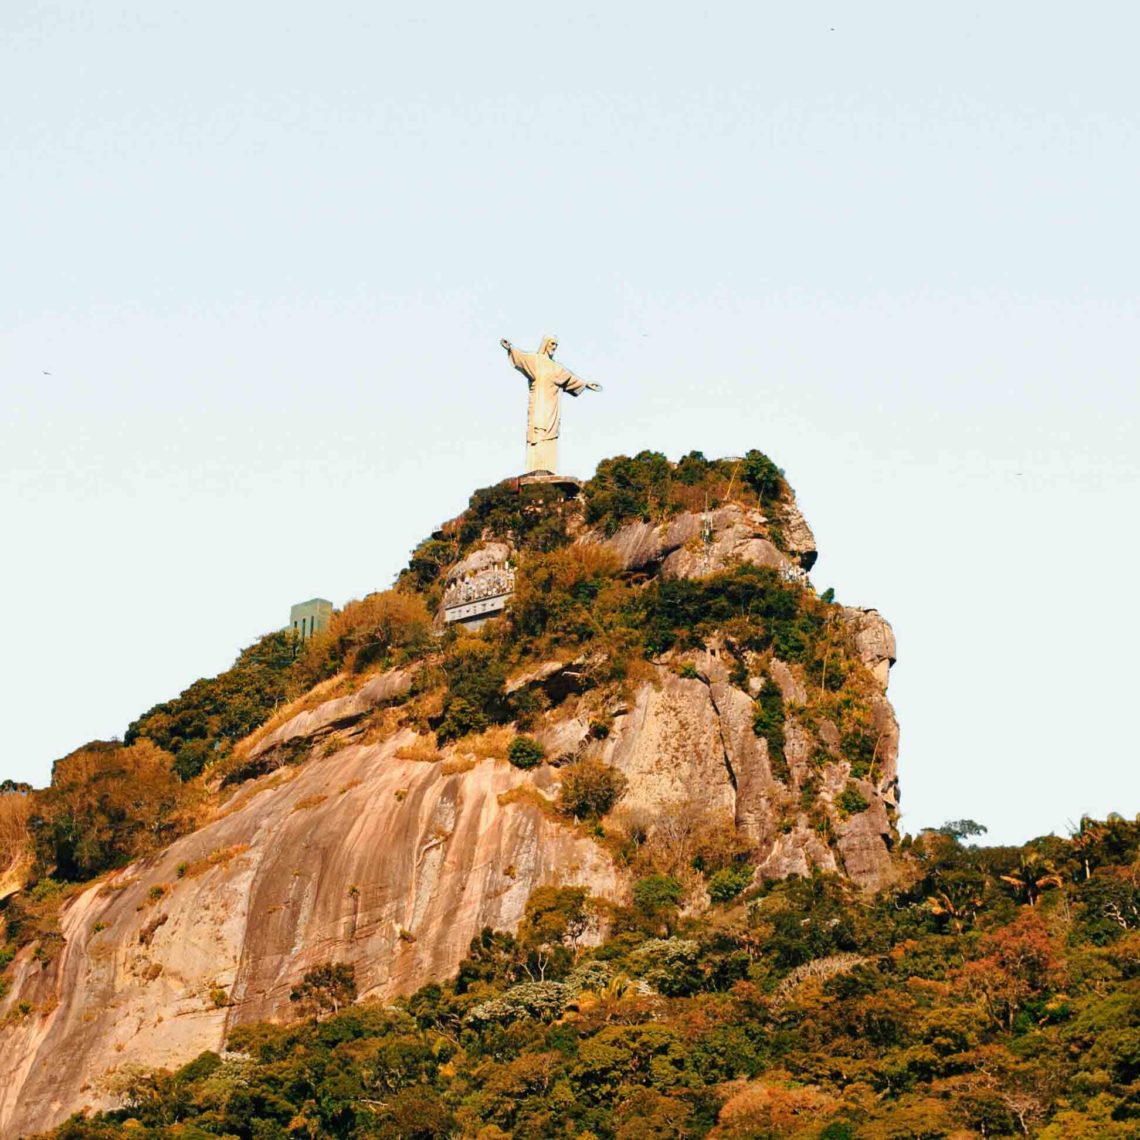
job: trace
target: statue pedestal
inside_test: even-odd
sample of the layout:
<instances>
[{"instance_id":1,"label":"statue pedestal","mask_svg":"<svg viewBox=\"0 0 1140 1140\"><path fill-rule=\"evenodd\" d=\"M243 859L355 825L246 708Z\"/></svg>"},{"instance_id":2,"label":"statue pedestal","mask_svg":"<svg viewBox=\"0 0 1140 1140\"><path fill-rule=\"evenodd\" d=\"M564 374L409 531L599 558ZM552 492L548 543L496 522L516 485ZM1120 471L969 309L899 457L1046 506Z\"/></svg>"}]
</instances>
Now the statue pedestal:
<instances>
[{"instance_id":1,"label":"statue pedestal","mask_svg":"<svg viewBox=\"0 0 1140 1140\"><path fill-rule=\"evenodd\" d=\"M548 486L560 489L567 499L576 498L581 491L582 481L573 476L559 475L548 472L530 472L516 478L515 482L519 490L528 486Z\"/></svg>"}]
</instances>

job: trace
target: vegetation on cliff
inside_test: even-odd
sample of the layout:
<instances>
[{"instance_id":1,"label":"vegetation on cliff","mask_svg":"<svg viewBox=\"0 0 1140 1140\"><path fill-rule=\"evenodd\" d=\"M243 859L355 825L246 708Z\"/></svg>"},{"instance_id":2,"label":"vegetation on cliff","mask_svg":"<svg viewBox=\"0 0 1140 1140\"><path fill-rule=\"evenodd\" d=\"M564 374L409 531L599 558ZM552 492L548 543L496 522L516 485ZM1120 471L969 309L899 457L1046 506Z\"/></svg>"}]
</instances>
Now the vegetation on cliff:
<instances>
[{"instance_id":1,"label":"vegetation on cliff","mask_svg":"<svg viewBox=\"0 0 1140 1140\"><path fill-rule=\"evenodd\" d=\"M289 678L297 646L292 631L278 631L265 636L241 653L232 667L216 677L197 680L175 699L155 705L127 728L123 741L129 745L146 738L173 756L173 768L183 780L193 778L236 741L260 725L289 693Z\"/></svg>"},{"instance_id":2,"label":"vegetation on cliff","mask_svg":"<svg viewBox=\"0 0 1140 1140\"><path fill-rule=\"evenodd\" d=\"M145 737L130 746L99 742L80 749L55 763L51 786L33 797L28 824L38 868L51 869L57 878L73 881L87 880L105 869L122 865L161 846L179 831L178 815L188 807L194 795L176 775L171 756Z\"/></svg>"},{"instance_id":3,"label":"vegetation on cliff","mask_svg":"<svg viewBox=\"0 0 1140 1140\"><path fill-rule=\"evenodd\" d=\"M68 1122L50 1135L61 1140L117 1136L283 1138L296 1136L434 1138L648 1140L652 1138L851 1140L1036 1136L1046 1140L1133 1138L1140 1122L1140 824L1085 820L1070 840L1047 838L1016 849L962 846L960 824L924 834L905 852L905 882L871 899L837 879L819 876L753 888L698 918L680 914L666 878L644 883L630 907L609 908L576 889L536 891L518 935L485 930L455 977L390 1005L343 1005L353 994L352 971L333 963L306 976L297 994L309 1017L292 1025L250 1025L231 1030L224 1054L206 1053L176 1071L122 1073L123 1109ZM601 910L612 927L608 941L590 949L582 940Z\"/></svg>"},{"instance_id":4,"label":"vegetation on cliff","mask_svg":"<svg viewBox=\"0 0 1140 1140\"><path fill-rule=\"evenodd\" d=\"M591 740L604 740L614 713L645 682L657 683L663 665L696 677L692 662L669 663L714 641L726 650L733 683L747 691L750 675L762 676L753 728L767 742L769 762L828 842L833 838L831 817L814 806L820 780L794 788L784 751L786 719L836 724L841 743L834 755L819 749L817 768L847 758L855 778L866 776L874 760L868 696L872 686L834 603L767 567L738 563L698 580L668 579L626 570L599 538L634 520L661 522L683 512L734 501L770 510L792 494L778 467L753 450L741 460L707 460L695 451L675 465L654 451L604 461L576 503L551 486L502 484L475 492L466 512L416 549L395 588L347 604L326 629L301 645L291 631L273 632L242 652L231 668L150 709L128 727L123 742L95 742L56 763L50 788L0 796L0 823L7 866L26 853L28 891L7 902L7 955L40 936L55 939L55 912L68 895L68 884L84 882L157 850L210 815L216 784L239 781L308 756L310 748L248 762L249 734L306 706L316 692L324 699L352 692L362 674L414 663L419 671L394 718L384 712L383 731L412 726L436 748L504 725L528 734L569 697L591 718ZM518 585L507 613L478 632L432 628L448 567L489 539L506 541L515 553ZM577 759L562 775L561 811L573 820L599 820L620 800L623 778L589 756L552 756L519 740L509 751L518 766ZM535 685L507 686L508 675L551 659L577 662L572 684L557 693ZM646 871L675 870L671 861L649 856L635 822L607 836L615 856ZM791 711L765 669L772 657L796 668L811 687ZM848 815L868 805L853 788L840 806ZM721 858L697 869L706 876L730 871ZM747 861L748 847L736 841L726 862ZM722 874L719 894L733 886Z\"/></svg>"},{"instance_id":5,"label":"vegetation on cliff","mask_svg":"<svg viewBox=\"0 0 1140 1140\"><path fill-rule=\"evenodd\" d=\"M765 454L753 449L741 459L708 460L700 451L690 452L674 465L663 454L646 450L631 458L622 456L600 462L594 477L583 487L586 523L608 536L630 521L660 522L682 511L699 512L729 500L766 508L774 507L791 493L781 470Z\"/></svg>"},{"instance_id":6,"label":"vegetation on cliff","mask_svg":"<svg viewBox=\"0 0 1140 1140\"><path fill-rule=\"evenodd\" d=\"M439 602L445 570L489 535L508 538L526 562L508 633L522 639L514 660L556 641L583 644L594 639L600 624L583 611L593 607L602 588L619 577L613 559L588 548L550 562L542 557L567 546L584 524L608 534L630 520L660 521L682 510L700 510L729 500L771 506L791 494L781 472L767 456L752 450L741 460L710 460L693 451L673 465L660 453L645 451L636 456L605 460L583 488L584 506L566 499L560 490L542 485L519 487L509 482L476 491L463 515L417 548L394 589L373 594L336 612L330 626L301 646L292 630L273 631L242 651L232 666L217 676L196 681L178 696L148 709L125 729L126 746L146 739L171 756L171 769L186 782L227 758L234 744L263 724L277 709L320 682L342 672L352 675L430 654L436 648L431 637L432 612ZM666 630L671 600L663 598L655 630L635 651L651 655L669 647L687 616L673 605L674 633ZM706 608L700 619L727 616L745 603L737 596ZM621 597L621 627L635 627L640 618L628 589ZM718 588L702 591L711 600ZM547 644L535 645L542 633Z\"/></svg>"}]
</instances>

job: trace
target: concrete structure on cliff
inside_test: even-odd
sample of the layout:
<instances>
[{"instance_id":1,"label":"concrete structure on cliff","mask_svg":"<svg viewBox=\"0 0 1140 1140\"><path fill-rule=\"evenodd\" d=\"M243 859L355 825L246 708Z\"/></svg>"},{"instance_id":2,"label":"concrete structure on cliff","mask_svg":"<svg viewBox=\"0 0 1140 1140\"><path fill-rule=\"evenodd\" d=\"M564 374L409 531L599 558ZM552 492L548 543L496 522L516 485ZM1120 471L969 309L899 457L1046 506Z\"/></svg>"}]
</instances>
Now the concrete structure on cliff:
<instances>
[{"instance_id":1,"label":"concrete structure on cliff","mask_svg":"<svg viewBox=\"0 0 1140 1140\"><path fill-rule=\"evenodd\" d=\"M290 627L304 641L313 636L313 634L328 627L333 611L332 602L322 598L314 598L307 601L293 605L290 611Z\"/></svg>"},{"instance_id":2,"label":"concrete structure on cliff","mask_svg":"<svg viewBox=\"0 0 1140 1140\"><path fill-rule=\"evenodd\" d=\"M503 339L500 343L507 352L512 366L527 378L529 391L525 469L526 474L557 474L557 442L560 435L560 396L563 391L576 398L585 390L602 391L601 386L581 379L552 358L558 343L557 337L548 336L543 339L537 352L526 352L514 348L509 340Z\"/></svg>"},{"instance_id":3,"label":"concrete structure on cliff","mask_svg":"<svg viewBox=\"0 0 1140 1140\"><path fill-rule=\"evenodd\" d=\"M450 624L458 622L470 629L476 629L505 608L515 586L515 569L510 559L510 550L504 543L492 542L463 560L448 572L443 602L444 622Z\"/></svg>"}]
</instances>

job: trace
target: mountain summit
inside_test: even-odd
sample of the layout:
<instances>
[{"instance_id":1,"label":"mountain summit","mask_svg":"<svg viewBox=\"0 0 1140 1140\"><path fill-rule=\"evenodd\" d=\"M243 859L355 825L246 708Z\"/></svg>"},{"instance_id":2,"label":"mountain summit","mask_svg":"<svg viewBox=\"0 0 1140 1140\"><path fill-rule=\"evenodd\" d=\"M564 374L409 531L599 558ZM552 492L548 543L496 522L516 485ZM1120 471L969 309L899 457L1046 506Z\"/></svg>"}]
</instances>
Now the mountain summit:
<instances>
[{"instance_id":1,"label":"mountain summit","mask_svg":"<svg viewBox=\"0 0 1140 1140\"><path fill-rule=\"evenodd\" d=\"M178 1066L206 1050L219 1051L238 1025L296 1017L305 980L333 961L352 974L355 998L389 999L453 975L481 930L517 932L537 891L577 887L599 904L575 938L596 944L638 892L663 891L680 913L695 915L775 879L830 873L869 893L894 876L898 729L885 689L896 652L890 627L876 611L842 606L810 584L816 544L782 472L760 452L713 462L694 452L675 464L652 452L605 461L583 488L513 481L475 492L466 511L421 543L393 589L349 604L303 645L286 633L270 635L220 678L203 681L134 722L124 740L89 746L56 764L52 788L26 796L28 847L12 846L6 899L10 952L0 1030L0 1129L6 1136L49 1127L77 1109L110 1106L131 1066Z\"/></svg>"}]
</instances>

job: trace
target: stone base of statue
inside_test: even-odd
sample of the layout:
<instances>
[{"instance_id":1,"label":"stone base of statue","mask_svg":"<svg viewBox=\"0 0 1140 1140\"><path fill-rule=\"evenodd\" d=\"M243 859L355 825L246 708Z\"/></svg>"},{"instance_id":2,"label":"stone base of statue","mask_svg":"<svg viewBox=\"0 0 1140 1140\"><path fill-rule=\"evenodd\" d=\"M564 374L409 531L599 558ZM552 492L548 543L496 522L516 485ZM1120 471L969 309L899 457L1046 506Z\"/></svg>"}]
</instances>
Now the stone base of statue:
<instances>
[{"instance_id":1,"label":"stone base of statue","mask_svg":"<svg viewBox=\"0 0 1140 1140\"><path fill-rule=\"evenodd\" d=\"M566 499L576 498L580 494L582 481L572 476L560 475L545 471L532 471L518 477L516 482L520 490L524 487L531 486L547 486L561 490Z\"/></svg>"}]
</instances>

